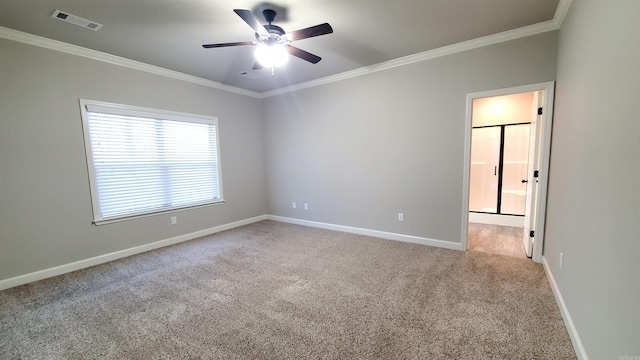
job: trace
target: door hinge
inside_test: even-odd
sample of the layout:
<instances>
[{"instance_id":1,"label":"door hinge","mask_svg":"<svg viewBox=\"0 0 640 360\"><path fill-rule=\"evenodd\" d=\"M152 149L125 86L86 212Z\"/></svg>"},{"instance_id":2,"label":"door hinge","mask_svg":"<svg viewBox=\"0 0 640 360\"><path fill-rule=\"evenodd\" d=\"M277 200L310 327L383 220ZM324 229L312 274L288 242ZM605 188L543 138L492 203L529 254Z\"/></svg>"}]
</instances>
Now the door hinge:
<instances>
[{"instance_id":1,"label":"door hinge","mask_svg":"<svg viewBox=\"0 0 640 360\"><path fill-rule=\"evenodd\" d=\"M539 170L534 170L533 176L534 178L538 178L539 176Z\"/></svg>"},{"instance_id":2,"label":"door hinge","mask_svg":"<svg viewBox=\"0 0 640 360\"><path fill-rule=\"evenodd\" d=\"M529 232L529 236L533 238L534 236L534 230L532 230Z\"/></svg>"},{"instance_id":3,"label":"door hinge","mask_svg":"<svg viewBox=\"0 0 640 360\"><path fill-rule=\"evenodd\" d=\"M543 113L543 107L539 107L537 110L537 114L540 115L544 114Z\"/></svg>"}]
</instances>

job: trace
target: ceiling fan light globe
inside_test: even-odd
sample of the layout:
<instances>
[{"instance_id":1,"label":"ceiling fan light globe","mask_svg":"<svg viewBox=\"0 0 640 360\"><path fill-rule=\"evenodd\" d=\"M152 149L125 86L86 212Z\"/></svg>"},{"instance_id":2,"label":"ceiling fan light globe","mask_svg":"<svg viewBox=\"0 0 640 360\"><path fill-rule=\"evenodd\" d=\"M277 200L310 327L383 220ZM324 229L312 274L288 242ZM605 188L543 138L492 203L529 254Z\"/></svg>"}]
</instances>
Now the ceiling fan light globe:
<instances>
[{"instance_id":1,"label":"ceiling fan light globe","mask_svg":"<svg viewBox=\"0 0 640 360\"><path fill-rule=\"evenodd\" d=\"M283 45L275 44L270 46L265 44L261 44L256 47L255 54L256 59L263 67L277 67L285 64L288 60L288 53Z\"/></svg>"}]
</instances>

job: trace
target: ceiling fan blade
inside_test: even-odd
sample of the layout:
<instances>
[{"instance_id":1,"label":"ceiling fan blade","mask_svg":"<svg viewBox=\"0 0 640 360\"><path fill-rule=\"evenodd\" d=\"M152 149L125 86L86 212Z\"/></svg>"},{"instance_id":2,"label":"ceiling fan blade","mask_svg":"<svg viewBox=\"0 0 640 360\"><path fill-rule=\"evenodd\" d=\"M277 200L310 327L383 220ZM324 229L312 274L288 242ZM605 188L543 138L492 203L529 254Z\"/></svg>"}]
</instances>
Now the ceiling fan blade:
<instances>
[{"instance_id":1,"label":"ceiling fan blade","mask_svg":"<svg viewBox=\"0 0 640 360\"><path fill-rule=\"evenodd\" d=\"M318 63L322 58L293 46L288 46L286 47L287 51L292 55L300 58L314 64Z\"/></svg>"},{"instance_id":2,"label":"ceiling fan blade","mask_svg":"<svg viewBox=\"0 0 640 360\"><path fill-rule=\"evenodd\" d=\"M257 33L261 35L268 35L269 33L265 28L255 17L250 10L238 9L234 9L234 12L239 16Z\"/></svg>"},{"instance_id":3,"label":"ceiling fan blade","mask_svg":"<svg viewBox=\"0 0 640 360\"><path fill-rule=\"evenodd\" d=\"M294 41L308 38L323 35L332 33L333 31L332 27L327 23L322 24L291 32L286 34L286 36L290 41Z\"/></svg>"},{"instance_id":4,"label":"ceiling fan blade","mask_svg":"<svg viewBox=\"0 0 640 360\"><path fill-rule=\"evenodd\" d=\"M237 46L250 45L254 45L257 43L251 42L234 42L230 43L226 43L210 44L206 44L202 45L204 49L205 48L215 48L224 47Z\"/></svg>"}]
</instances>

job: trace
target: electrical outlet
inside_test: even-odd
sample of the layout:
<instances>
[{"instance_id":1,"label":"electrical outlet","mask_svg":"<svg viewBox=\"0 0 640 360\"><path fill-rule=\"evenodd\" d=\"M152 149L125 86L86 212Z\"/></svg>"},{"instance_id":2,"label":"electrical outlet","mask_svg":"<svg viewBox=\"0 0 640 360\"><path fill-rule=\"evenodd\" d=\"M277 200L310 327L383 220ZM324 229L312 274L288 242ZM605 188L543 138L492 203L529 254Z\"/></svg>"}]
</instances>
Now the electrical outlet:
<instances>
[{"instance_id":1,"label":"electrical outlet","mask_svg":"<svg viewBox=\"0 0 640 360\"><path fill-rule=\"evenodd\" d=\"M308 204L306 202L304 205L304 210L308 210L309 208Z\"/></svg>"},{"instance_id":2,"label":"electrical outlet","mask_svg":"<svg viewBox=\"0 0 640 360\"><path fill-rule=\"evenodd\" d=\"M398 220L399 222L403 222L404 220L404 214L402 213L398 213Z\"/></svg>"},{"instance_id":3,"label":"electrical outlet","mask_svg":"<svg viewBox=\"0 0 640 360\"><path fill-rule=\"evenodd\" d=\"M564 253L560 252L559 257L559 267L562 268L563 266L563 254Z\"/></svg>"},{"instance_id":4,"label":"electrical outlet","mask_svg":"<svg viewBox=\"0 0 640 360\"><path fill-rule=\"evenodd\" d=\"M292 208L295 209L297 208L297 206L296 202L292 202Z\"/></svg>"},{"instance_id":5,"label":"electrical outlet","mask_svg":"<svg viewBox=\"0 0 640 360\"><path fill-rule=\"evenodd\" d=\"M172 216L171 219L171 224L173 225L177 224L177 218L176 216Z\"/></svg>"}]
</instances>

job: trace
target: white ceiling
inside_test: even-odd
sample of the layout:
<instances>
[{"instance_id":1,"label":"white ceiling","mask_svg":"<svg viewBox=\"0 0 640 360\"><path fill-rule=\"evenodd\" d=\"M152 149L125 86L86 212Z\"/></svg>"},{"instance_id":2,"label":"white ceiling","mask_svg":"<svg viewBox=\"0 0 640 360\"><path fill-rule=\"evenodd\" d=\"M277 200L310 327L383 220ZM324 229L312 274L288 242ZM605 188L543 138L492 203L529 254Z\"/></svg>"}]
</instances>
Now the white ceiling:
<instances>
[{"instance_id":1,"label":"white ceiling","mask_svg":"<svg viewBox=\"0 0 640 360\"><path fill-rule=\"evenodd\" d=\"M0 0L0 26L115 55L259 93L326 77L477 38L553 20L560 0L283 0L274 0L270 7L265 2L238 0ZM311 64L294 57L272 77L270 69L251 71L254 62L252 46L204 49L201 44L255 40L253 30L233 12L234 8L253 10L258 17L265 6L278 10L274 24L291 31L327 22L333 27L335 33L294 42L293 45L324 58L317 64ZM51 18L56 9L105 25L96 32ZM255 76L241 76L244 70Z\"/></svg>"}]
</instances>

